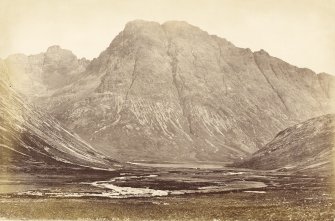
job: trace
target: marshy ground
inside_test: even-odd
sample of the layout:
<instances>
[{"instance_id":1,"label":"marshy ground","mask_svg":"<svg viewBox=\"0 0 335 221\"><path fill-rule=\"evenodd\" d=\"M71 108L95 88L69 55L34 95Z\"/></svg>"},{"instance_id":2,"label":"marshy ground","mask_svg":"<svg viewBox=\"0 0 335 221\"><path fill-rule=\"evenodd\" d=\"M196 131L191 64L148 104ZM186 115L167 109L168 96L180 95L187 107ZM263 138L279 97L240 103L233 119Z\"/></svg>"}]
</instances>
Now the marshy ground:
<instances>
[{"instance_id":1,"label":"marshy ground","mask_svg":"<svg viewBox=\"0 0 335 221\"><path fill-rule=\"evenodd\" d=\"M331 187L332 181L326 177L302 174L294 174L286 172L244 170L217 166L196 167L192 166L152 166L146 165L142 167L132 167L116 171L98 171L84 170L55 172L49 171L39 172L2 174L0 178L0 218L13 219L59 219L74 220L78 219L99 220L335 220L335 209Z\"/></svg>"}]
</instances>

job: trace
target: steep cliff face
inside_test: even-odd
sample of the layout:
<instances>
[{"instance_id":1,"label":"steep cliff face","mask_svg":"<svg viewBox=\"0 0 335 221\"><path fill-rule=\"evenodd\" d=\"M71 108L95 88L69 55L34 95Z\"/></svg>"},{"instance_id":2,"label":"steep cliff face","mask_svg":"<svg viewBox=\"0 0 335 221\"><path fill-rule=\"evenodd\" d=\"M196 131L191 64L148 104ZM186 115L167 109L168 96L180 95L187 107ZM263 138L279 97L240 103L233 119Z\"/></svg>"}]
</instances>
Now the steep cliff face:
<instances>
[{"instance_id":1,"label":"steep cliff face","mask_svg":"<svg viewBox=\"0 0 335 221\"><path fill-rule=\"evenodd\" d=\"M125 28L112 42L107 49L89 64L84 72L78 72L78 78L44 98L36 100L36 104L45 107L54 116L95 146L112 156L125 161L138 159L155 160L201 160L224 161L248 156L270 141L279 131L291 125L331 111L332 90L334 78L326 74L317 74L307 69L298 68L271 56L262 50L258 52L236 47L226 40L209 34L184 22L167 22L163 24L143 21L135 21L127 24Z\"/></svg>"},{"instance_id":2,"label":"steep cliff face","mask_svg":"<svg viewBox=\"0 0 335 221\"><path fill-rule=\"evenodd\" d=\"M239 166L257 169L286 169L300 171L317 172L320 176L323 171L329 174L333 172L333 158L335 142L335 128L334 115L326 115L311 119L299 124L293 126L278 133L276 137L269 143L266 146L255 153L248 159L238 164Z\"/></svg>"}]
</instances>

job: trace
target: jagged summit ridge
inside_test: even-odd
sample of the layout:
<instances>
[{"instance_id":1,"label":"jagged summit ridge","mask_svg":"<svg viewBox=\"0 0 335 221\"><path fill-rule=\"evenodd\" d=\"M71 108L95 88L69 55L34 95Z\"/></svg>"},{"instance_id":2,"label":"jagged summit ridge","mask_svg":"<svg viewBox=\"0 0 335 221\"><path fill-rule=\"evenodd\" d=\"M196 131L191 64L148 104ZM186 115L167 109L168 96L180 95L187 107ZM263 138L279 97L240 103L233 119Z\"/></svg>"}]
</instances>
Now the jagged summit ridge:
<instances>
[{"instance_id":1,"label":"jagged summit ridge","mask_svg":"<svg viewBox=\"0 0 335 221\"><path fill-rule=\"evenodd\" d=\"M23 94L27 95L28 98L32 100L39 98L41 96L48 96L56 90L67 85L76 80L77 74L85 71L89 61L85 59L78 59L70 50L62 49L59 45L55 45L48 48L45 53L41 53L36 55L31 55L17 54L8 56L4 61L10 73L9 77L13 87Z\"/></svg>"}]
</instances>

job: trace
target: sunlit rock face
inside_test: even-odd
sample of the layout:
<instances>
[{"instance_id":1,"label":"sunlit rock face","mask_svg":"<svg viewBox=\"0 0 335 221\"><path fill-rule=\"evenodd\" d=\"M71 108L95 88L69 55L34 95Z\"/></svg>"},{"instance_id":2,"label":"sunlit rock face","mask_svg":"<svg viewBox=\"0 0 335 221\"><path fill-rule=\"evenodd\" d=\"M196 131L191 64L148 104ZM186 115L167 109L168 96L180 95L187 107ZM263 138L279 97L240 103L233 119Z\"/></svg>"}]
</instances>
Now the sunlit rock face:
<instances>
[{"instance_id":1,"label":"sunlit rock face","mask_svg":"<svg viewBox=\"0 0 335 221\"><path fill-rule=\"evenodd\" d=\"M127 24L123 31L114 39L107 49L89 63L75 58L67 51L58 55L58 48L53 48L41 55L32 56L39 65L47 53L54 59L47 66L43 65L43 71L34 66L26 72L33 76L43 73L36 90L40 96L34 99L34 103L47 111L80 135L91 144L113 157L124 161L135 160L197 161L204 160L224 162L246 157L253 153L268 142L281 130L312 117L331 112L331 90L334 80L332 76L325 74L316 74L311 70L298 68L271 56L264 51L253 52L249 49L238 48L225 39L215 36L185 22L172 21L161 24L155 22L135 21Z\"/></svg>"},{"instance_id":2,"label":"sunlit rock face","mask_svg":"<svg viewBox=\"0 0 335 221\"><path fill-rule=\"evenodd\" d=\"M333 173L333 159L332 159L335 143L334 136L335 138L335 115L330 114L314 118L293 126L282 131L270 142L266 146L255 153L248 159L238 164L239 166L256 169L271 169L288 170L312 173L314 172L320 175Z\"/></svg>"}]
</instances>

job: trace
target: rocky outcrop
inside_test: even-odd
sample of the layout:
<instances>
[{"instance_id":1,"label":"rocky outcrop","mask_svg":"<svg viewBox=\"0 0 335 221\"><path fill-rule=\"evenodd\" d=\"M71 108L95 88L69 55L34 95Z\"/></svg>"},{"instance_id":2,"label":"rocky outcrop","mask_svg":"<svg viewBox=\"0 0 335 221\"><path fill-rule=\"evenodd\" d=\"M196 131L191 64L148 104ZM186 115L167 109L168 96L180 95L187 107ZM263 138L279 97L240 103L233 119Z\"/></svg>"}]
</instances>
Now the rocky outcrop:
<instances>
[{"instance_id":1,"label":"rocky outcrop","mask_svg":"<svg viewBox=\"0 0 335 221\"><path fill-rule=\"evenodd\" d=\"M333 155L335 143L335 126L334 115L324 115L293 126L278 133L274 139L263 148L256 152L248 159L237 164L237 166L245 167L255 169L269 169L290 170L310 173L315 172L320 175L324 173L331 174L333 170Z\"/></svg>"},{"instance_id":2,"label":"rocky outcrop","mask_svg":"<svg viewBox=\"0 0 335 221\"><path fill-rule=\"evenodd\" d=\"M293 66L279 59L273 57L264 51L253 52L249 49L238 48L225 39L210 35L196 27L183 22L172 21L161 24L155 22L135 21L127 24L125 28L99 56L91 61L84 72L76 71L81 68L70 68L76 77L66 85L61 82L49 85L48 80L42 81L50 88L58 88L50 94L42 93L44 97L35 99L34 103L42 107L93 145L109 155L122 160L190 160L229 161L249 156L272 139L280 131L297 123L332 111L332 91L334 78L326 74L316 74L310 70ZM54 73L53 69L60 70L55 66L49 65L48 73ZM64 73L73 73L67 69Z\"/></svg>"}]
</instances>

